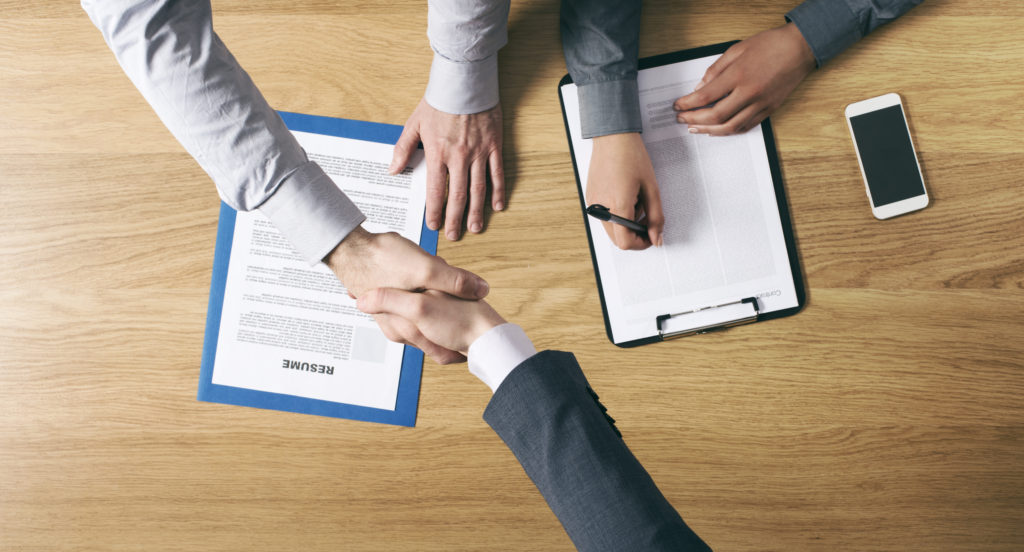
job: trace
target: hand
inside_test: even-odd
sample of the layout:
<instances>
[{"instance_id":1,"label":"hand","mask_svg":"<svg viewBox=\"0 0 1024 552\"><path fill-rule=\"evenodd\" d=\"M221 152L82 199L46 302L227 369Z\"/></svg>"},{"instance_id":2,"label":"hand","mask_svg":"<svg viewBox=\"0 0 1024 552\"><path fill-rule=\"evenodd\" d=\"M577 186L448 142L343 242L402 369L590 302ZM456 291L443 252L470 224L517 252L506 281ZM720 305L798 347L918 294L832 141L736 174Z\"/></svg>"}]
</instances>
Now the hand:
<instances>
[{"instance_id":1,"label":"hand","mask_svg":"<svg viewBox=\"0 0 1024 552\"><path fill-rule=\"evenodd\" d=\"M471 233L482 232L487 176L489 170L492 186L492 207L496 212L504 209L505 187L502 160L502 114L500 105L481 113L466 115L455 115L439 111L422 100L407 122L395 148L389 172L395 174L403 169L421 141L424 145L427 169L426 224L433 231L440 227L447 186L447 208L444 216L446 237L450 240L457 240L461 235L461 224L468 200L469 212L466 225Z\"/></svg>"},{"instance_id":2,"label":"hand","mask_svg":"<svg viewBox=\"0 0 1024 552\"><path fill-rule=\"evenodd\" d=\"M379 288L370 291L359 298L357 306L362 312L379 316L383 314L400 317L414 325L429 340L441 346L465 355L473 342L492 328L505 323L504 319L484 301L469 301L434 291L415 293L392 288ZM395 340L392 336L388 335L389 339Z\"/></svg>"},{"instance_id":3,"label":"hand","mask_svg":"<svg viewBox=\"0 0 1024 552\"><path fill-rule=\"evenodd\" d=\"M759 33L730 47L707 71L693 93L678 99L673 106L680 112L677 116L678 122L689 124L691 133L705 133L713 135L724 135L744 132L759 124L781 105L786 98L815 67L816 62L812 51L795 24L789 23L783 26Z\"/></svg>"},{"instance_id":4,"label":"hand","mask_svg":"<svg viewBox=\"0 0 1024 552\"><path fill-rule=\"evenodd\" d=\"M389 287L410 290L430 289L469 299L480 299L487 295L490 286L483 279L466 270L448 265L443 259L429 254L410 241L395 233L373 234L357 226L324 260L355 299L375 287ZM415 326L400 318L383 315L375 318L389 339L418 347L441 364L460 361L464 358L454 350L440 346L426 338Z\"/></svg>"},{"instance_id":5,"label":"hand","mask_svg":"<svg viewBox=\"0 0 1024 552\"><path fill-rule=\"evenodd\" d=\"M586 198L588 205L597 203L608 207L613 214L633 220L642 212L646 214L647 235L642 235L620 225L608 222L602 223L610 238L617 247L628 250L643 250L653 245L663 245L664 218L661 206L659 190L651 161L639 133L632 132L602 136L593 139L593 152L590 164Z\"/></svg>"}]
</instances>

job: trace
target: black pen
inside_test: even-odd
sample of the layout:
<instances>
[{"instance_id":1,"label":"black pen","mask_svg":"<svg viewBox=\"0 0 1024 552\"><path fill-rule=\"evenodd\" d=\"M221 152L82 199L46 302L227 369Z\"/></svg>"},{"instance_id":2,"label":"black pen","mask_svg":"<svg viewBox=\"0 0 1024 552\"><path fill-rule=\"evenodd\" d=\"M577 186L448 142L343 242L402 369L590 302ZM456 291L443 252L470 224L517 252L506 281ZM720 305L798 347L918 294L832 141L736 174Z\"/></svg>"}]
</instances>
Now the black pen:
<instances>
[{"instance_id":1,"label":"black pen","mask_svg":"<svg viewBox=\"0 0 1024 552\"><path fill-rule=\"evenodd\" d=\"M602 221L615 223L630 229L641 234L647 235L648 230L646 226L637 222L612 214L607 207L599 204L592 204L585 210L589 215Z\"/></svg>"}]
</instances>

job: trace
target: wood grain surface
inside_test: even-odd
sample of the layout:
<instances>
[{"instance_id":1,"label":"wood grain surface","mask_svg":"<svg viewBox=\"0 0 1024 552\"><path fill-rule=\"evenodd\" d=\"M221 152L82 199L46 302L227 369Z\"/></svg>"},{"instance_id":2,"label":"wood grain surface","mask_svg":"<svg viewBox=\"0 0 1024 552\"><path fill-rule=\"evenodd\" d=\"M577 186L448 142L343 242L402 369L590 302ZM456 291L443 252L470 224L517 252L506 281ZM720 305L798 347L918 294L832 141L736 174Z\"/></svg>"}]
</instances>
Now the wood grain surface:
<instances>
[{"instance_id":1,"label":"wood grain surface","mask_svg":"<svg viewBox=\"0 0 1024 552\"><path fill-rule=\"evenodd\" d=\"M439 246L440 255L489 279L494 307L524 327L539 347L573 350L634 451L684 518L715 550L1024 550L1024 71L1024 5L1014 0L931 0L872 35L808 78L772 118L809 294L808 308L790 318L628 351L606 341L556 91L564 66L558 35L558 1L513 1L508 44L500 53L507 170L512 189L507 212L488 215L486 233ZM569 550L572 544L514 458L480 418L490 393L464 366L425 365L417 427L405 428L198 402L196 393L218 209L213 183L165 129L128 80L77 2L0 2L0 550L332 550ZM213 3L217 30L276 109L402 124L423 93L430 60L424 1L301 2L224 0ZM872 219L842 112L846 103L892 91L904 98L933 204L922 212L884 222ZM646 1L641 54L648 55L743 37L779 24L794 0L722 1Z\"/></svg>"}]
</instances>

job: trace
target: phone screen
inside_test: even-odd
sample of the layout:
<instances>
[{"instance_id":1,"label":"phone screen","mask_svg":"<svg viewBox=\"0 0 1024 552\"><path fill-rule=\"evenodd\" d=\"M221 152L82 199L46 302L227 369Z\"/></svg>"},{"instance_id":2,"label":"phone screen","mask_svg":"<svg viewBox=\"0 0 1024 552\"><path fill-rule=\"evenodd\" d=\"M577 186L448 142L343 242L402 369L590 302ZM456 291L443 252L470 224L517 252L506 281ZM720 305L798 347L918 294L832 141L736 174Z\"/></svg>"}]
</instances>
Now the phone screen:
<instances>
[{"instance_id":1,"label":"phone screen","mask_svg":"<svg viewBox=\"0 0 1024 552\"><path fill-rule=\"evenodd\" d=\"M908 128L900 105L894 105L875 111L850 117L850 122L856 142L874 206L878 207L925 194L924 186L914 153Z\"/></svg>"}]
</instances>

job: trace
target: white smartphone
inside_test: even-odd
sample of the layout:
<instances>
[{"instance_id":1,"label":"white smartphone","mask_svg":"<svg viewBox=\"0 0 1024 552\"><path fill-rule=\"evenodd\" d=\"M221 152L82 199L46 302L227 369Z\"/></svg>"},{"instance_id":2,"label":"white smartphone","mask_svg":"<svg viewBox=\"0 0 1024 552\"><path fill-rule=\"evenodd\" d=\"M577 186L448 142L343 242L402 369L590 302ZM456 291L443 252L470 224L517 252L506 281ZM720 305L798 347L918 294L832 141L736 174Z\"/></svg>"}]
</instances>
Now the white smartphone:
<instances>
[{"instance_id":1,"label":"white smartphone","mask_svg":"<svg viewBox=\"0 0 1024 552\"><path fill-rule=\"evenodd\" d=\"M886 219L925 208L929 200L903 108L900 96L894 92L884 95L853 103L846 107L845 113L857 154L858 160L873 214L877 219Z\"/></svg>"}]
</instances>

